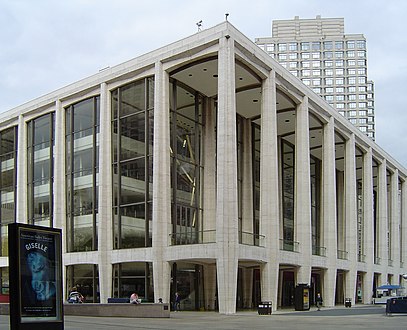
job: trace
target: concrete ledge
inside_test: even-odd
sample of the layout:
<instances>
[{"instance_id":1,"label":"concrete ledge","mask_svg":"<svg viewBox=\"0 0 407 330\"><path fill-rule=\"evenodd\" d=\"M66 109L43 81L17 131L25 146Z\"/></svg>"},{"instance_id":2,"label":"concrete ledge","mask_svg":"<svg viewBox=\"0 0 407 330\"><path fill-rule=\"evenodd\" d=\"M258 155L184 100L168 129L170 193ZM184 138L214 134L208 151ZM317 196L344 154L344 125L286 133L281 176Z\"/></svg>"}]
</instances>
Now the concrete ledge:
<instances>
[{"instance_id":1,"label":"concrete ledge","mask_svg":"<svg viewBox=\"0 0 407 330\"><path fill-rule=\"evenodd\" d=\"M71 316L90 316L113 317L145 318L170 318L170 308L168 303L163 303L159 304L151 303L133 304L127 303L123 304L119 303L109 304L86 303L82 304L64 304L64 315ZM9 315L9 303L0 303L0 315Z\"/></svg>"},{"instance_id":2,"label":"concrete ledge","mask_svg":"<svg viewBox=\"0 0 407 330\"><path fill-rule=\"evenodd\" d=\"M134 304L126 303L103 304L93 303L86 303L82 304L64 304L64 314L71 316L92 316L115 317L145 318L170 318L170 310L168 302L159 304L151 303Z\"/></svg>"}]
</instances>

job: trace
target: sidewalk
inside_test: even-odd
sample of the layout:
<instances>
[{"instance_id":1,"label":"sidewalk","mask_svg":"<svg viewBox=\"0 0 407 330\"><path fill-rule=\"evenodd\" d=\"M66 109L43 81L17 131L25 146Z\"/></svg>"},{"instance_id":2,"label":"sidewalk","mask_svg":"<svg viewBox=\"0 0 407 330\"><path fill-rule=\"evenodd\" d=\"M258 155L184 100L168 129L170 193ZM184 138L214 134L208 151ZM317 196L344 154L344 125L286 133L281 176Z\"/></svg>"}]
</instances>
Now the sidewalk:
<instances>
[{"instance_id":1,"label":"sidewalk","mask_svg":"<svg viewBox=\"0 0 407 330\"><path fill-rule=\"evenodd\" d=\"M328 308L323 308L320 312L313 308L309 311L280 310L268 315L258 315L256 311L240 311L233 315L222 315L215 312L172 312L170 319L132 318L77 317L71 316L65 316L65 330L78 330L82 329L91 330L151 329L180 330L215 329L227 330L246 329L282 329L287 330L296 329L307 330L366 329L373 330L380 329L407 330L407 316L400 315L386 316L384 306L370 305L349 308L342 307ZM0 329L9 330L9 316L0 316Z\"/></svg>"}]
</instances>

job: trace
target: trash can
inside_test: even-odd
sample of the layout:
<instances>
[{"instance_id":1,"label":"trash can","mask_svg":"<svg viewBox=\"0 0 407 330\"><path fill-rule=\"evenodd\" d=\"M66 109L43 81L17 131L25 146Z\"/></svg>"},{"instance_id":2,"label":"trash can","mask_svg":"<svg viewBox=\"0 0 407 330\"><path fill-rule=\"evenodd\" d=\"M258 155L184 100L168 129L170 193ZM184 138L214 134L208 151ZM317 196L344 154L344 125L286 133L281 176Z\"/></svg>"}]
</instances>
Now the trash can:
<instances>
[{"instance_id":1,"label":"trash can","mask_svg":"<svg viewBox=\"0 0 407 330\"><path fill-rule=\"evenodd\" d=\"M271 315L272 311L272 302L261 302L258 306L258 314L261 315Z\"/></svg>"},{"instance_id":2,"label":"trash can","mask_svg":"<svg viewBox=\"0 0 407 330\"><path fill-rule=\"evenodd\" d=\"M345 298L345 307L350 308L351 306L351 298Z\"/></svg>"}]
</instances>

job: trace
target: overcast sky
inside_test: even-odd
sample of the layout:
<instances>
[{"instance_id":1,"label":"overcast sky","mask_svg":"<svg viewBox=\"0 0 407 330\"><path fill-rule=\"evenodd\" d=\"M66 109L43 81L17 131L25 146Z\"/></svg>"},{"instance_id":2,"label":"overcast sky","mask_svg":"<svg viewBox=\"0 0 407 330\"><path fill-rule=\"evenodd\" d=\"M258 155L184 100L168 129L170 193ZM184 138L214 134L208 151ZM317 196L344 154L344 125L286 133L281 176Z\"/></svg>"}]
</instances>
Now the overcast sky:
<instances>
[{"instance_id":1,"label":"overcast sky","mask_svg":"<svg viewBox=\"0 0 407 330\"><path fill-rule=\"evenodd\" d=\"M380 146L403 165L407 167L407 53L407 0L374 1L370 0L212 0L113 0L0 0L0 112L4 112L33 99L93 74L103 68L121 63L197 32L196 22L203 20L203 29L211 27L225 20L225 13L229 13L229 21L238 29L252 40L257 37L271 36L271 22L276 19L315 18L317 14L323 17L343 17L345 21L345 33L363 33L367 39L368 55L368 78L375 82L376 141Z\"/></svg>"}]
</instances>

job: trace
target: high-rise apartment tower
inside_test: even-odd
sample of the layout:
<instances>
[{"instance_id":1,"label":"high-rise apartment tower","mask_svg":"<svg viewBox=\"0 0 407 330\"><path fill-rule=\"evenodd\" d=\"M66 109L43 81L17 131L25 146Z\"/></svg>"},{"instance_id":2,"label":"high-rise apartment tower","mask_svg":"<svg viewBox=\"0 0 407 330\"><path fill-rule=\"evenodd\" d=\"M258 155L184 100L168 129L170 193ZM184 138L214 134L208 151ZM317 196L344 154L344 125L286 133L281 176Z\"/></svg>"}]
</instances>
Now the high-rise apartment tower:
<instances>
[{"instance_id":1,"label":"high-rise apartment tower","mask_svg":"<svg viewBox=\"0 0 407 330\"><path fill-rule=\"evenodd\" d=\"M318 15L315 19L301 19L297 16L292 20L275 20L272 24L272 37L256 38L255 42L275 59L291 73L299 78L316 93L321 95L327 102L362 131L374 140L375 139L374 88L373 81L367 79L367 56L366 39L363 34L344 34L344 18L322 18Z\"/></svg>"}]
</instances>

